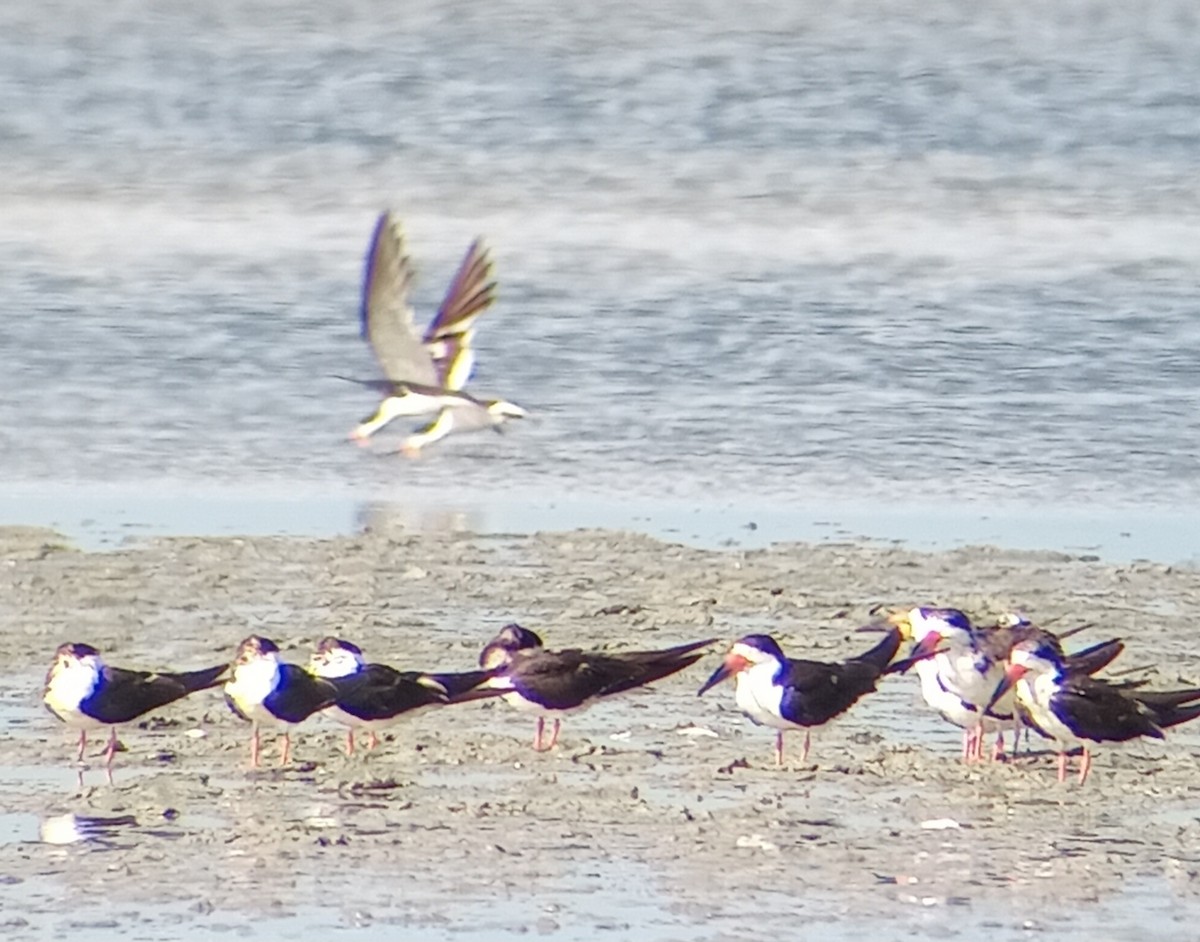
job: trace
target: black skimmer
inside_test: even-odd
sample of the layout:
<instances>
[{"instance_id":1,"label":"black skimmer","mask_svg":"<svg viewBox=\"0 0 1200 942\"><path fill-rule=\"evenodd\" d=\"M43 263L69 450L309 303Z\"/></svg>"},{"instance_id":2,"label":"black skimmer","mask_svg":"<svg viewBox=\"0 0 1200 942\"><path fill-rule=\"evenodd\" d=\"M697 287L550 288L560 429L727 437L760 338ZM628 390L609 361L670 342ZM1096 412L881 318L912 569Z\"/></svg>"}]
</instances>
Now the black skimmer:
<instances>
[{"instance_id":1,"label":"black skimmer","mask_svg":"<svg viewBox=\"0 0 1200 942\"><path fill-rule=\"evenodd\" d=\"M261 754L259 726L263 723L284 727L280 766L288 765L291 755L290 728L317 712L335 704L340 693L359 683L359 678L328 679L315 676L301 666L281 661L278 647L272 640L251 635L239 644L224 690L227 703L238 716L252 723L251 762L253 767L259 767Z\"/></svg>"},{"instance_id":2,"label":"black skimmer","mask_svg":"<svg viewBox=\"0 0 1200 942\"><path fill-rule=\"evenodd\" d=\"M910 657L894 666L902 672L915 662L924 700L948 721L964 729L963 761L969 762L983 759L983 734L995 732L997 739L991 758L999 759L1003 753L1003 731L1013 727L1015 736L1022 724L1022 710L1011 693L1007 693L985 709L1004 674L1008 655L1015 643L1028 638L1048 639L1061 654L1061 642L1053 634L1015 615L990 628L976 628L966 615L957 609L920 607L888 616L914 644ZM1109 664L1123 649L1123 643L1116 639L1093 646L1068 657L1074 667L1092 673Z\"/></svg>"},{"instance_id":3,"label":"black skimmer","mask_svg":"<svg viewBox=\"0 0 1200 942\"><path fill-rule=\"evenodd\" d=\"M216 686L223 682L228 664L187 672L156 672L126 669L106 665L97 649L84 643L66 643L59 646L47 674L43 700L48 709L67 725L80 731L78 761L84 760L88 730L110 727L110 734L104 755L106 771L110 779L114 755L118 745L116 726L130 721L199 690Z\"/></svg>"},{"instance_id":4,"label":"black skimmer","mask_svg":"<svg viewBox=\"0 0 1200 942\"><path fill-rule=\"evenodd\" d=\"M1078 781L1081 786L1086 782L1092 763L1090 742L1123 742L1143 736L1164 739L1163 730L1200 716L1200 689L1155 692L1140 690L1140 682L1112 683L1071 668L1055 643L1046 638L1030 637L1015 644L1009 654L1008 666L991 699L997 700L1014 690L1017 699L1029 712L1038 729L1059 746L1058 781L1066 781L1068 752L1075 748L1083 748Z\"/></svg>"},{"instance_id":5,"label":"black skimmer","mask_svg":"<svg viewBox=\"0 0 1200 942\"><path fill-rule=\"evenodd\" d=\"M480 685L491 677L491 672L485 670L457 673L428 673L413 671L402 672L384 664L366 663L360 647L332 636L320 640L308 669L317 676L329 679L360 677L362 681L340 693L335 703L324 712L347 726L347 755L355 754L355 732L361 729L369 732L368 749L374 749L378 743L377 731L398 721L444 705L498 695L499 691L478 689Z\"/></svg>"},{"instance_id":6,"label":"black skimmer","mask_svg":"<svg viewBox=\"0 0 1200 942\"><path fill-rule=\"evenodd\" d=\"M505 700L518 708L538 712L534 750L547 751L557 743L563 714L579 710L596 700L642 686L671 675L695 663L704 654L699 650L714 643L716 639L707 639L661 650L605 653L570 649L558 651L547 650L537 633L512 623L502 629L484 648L479 659L481 666L494 674L485 685L504 693ZM554 716L554 727L549 743L543 743L546 716Z\"/></svg>"},{"instance_id":7,"label":"black skimmer","mask_svg":"<svg viewBox=\"0 0 1200 942\"><path fill-rule=\"evenodd\" d=\"M474 366L472 342L475 321L494 301L495 289L490 258L478 239L470 246L434 319L422 334L418 334L408 297L414 274L400 222L384 211L376 224L367 254L361 306L361 333L370 345L386 378L359 382L385 394L376 412L353 429L350 437L361 444L395 418L437 415L433 422L404 440L400 450L411 456L419 453L420 449L452 432L494 427L498 431L505 420L526 417L525 409L503 400L480 400L462 391Z\"/></svg>"},{"instance_id":8,"label":"black skimmer","mask_svg":"<svg viewBox=\"0 0 1200 942\"><path fill-rule=\"evenodd\" d=\"M700 695L730 677L735 677L735 700L742 712L756 724L776 729L775 764L783 766L784 730L804 729L805 735L801 763L807 760L811 744L811 727L823 725L846 711L864 695L875 690L878 680L886 673L902 642L900 630L892 629L883 640L863 654L840 663L833 663L787 658L774 638L764 634L747 635L734 643L724 660L699 690Z\"/></svg>"}]
</instances>

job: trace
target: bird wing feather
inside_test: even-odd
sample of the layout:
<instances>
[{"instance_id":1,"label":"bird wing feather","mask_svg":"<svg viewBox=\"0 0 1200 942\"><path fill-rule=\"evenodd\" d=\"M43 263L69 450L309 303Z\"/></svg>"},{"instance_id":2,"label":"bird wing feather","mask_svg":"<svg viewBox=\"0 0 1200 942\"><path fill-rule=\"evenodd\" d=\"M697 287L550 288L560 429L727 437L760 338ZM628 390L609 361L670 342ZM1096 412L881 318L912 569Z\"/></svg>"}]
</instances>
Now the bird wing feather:
<instances>
[{"instance_id":1,"label":"bird wing feather","mask_svg":"<svg viewBox=\"0 0 1200 942\"><path fill-rule=\"evenodd\" d=\"M405 247L402 226L386 212L379 217L370 244L365 265L361 311L361 333L369 342L385 376L394 383L411 382L432 386L438 385L439 378L432 359L416 329L409 294L414 277L413 268Z\"/></svg>"}]
</instances>

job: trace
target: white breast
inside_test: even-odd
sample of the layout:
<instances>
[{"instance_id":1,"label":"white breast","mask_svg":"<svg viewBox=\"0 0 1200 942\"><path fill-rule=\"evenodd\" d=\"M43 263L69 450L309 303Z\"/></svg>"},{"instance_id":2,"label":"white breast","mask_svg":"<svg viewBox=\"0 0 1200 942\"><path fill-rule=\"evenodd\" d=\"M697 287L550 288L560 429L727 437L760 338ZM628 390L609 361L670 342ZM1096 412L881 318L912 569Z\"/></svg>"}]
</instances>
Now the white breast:
<instances>
[{"instance_id":1,"label":"white breast","mask_svg":"<svg viewBox=\"0 0 1200 942\"><path fill-rule=\"evenodd\" d=\"M262 704L264 700L275 690L279 682L279 663L273 658L260 658L246 664L238 665L233 672L233 678L225 684L224 692L233 702L241 713L254 722L280 723Z\"/></svg>"},{"instance_id":2,"label":"white breast","mask_svg":"<svg viewBox=\"0 0 1200 942\"><path fill-rule=\"evenodd\" d=\"M84 729L95 729L104 725L80 711L80 704L94 693L100 681L100 673L89 664L73 663L58 670L50 680L44 693L44 702L60 719L73 728Z\"/></svg>"},{"instance_id":3,"label":"white breast","mask_svg":"<svg viewBox=\"0 0 1200 942\"><path fill-rule=\"evenodd\" d=\"M1065 748L1070 749L1083 743L1050 709L1049 705L1057 687L1055 679L1052 674L1040 674L1035 677L1027 676L1018 681L1016 685L1016 696L1029 712L1035 723L1049 736Z\"/></svg>"},{"instance_id":4,"label":"white breast","mask_svg":"<svg viewBox=\"0 0 1200 942\"><path fill-rule=\"evenodd\" d=\"M739 708L756 724L778 729L793 729L798 727L782 718L781 707L783 688L774 684L774 678L779 668L778 662L766 661L739 672L735 681L735 699Z\"/></svg>"}]
</instances>

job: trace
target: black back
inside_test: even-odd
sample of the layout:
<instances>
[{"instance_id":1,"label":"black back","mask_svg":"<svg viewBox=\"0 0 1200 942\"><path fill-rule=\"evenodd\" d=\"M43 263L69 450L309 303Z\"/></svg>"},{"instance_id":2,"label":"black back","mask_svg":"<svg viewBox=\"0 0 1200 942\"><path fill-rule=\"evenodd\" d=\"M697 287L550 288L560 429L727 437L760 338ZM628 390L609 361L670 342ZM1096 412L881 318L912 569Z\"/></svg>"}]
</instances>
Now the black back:
<instances>
[{"instance_id":1,"label":"black back","mask_svg":"<svg viewBox=\"0 0 1200 942\"><path fill-rule=\"evenodd\" d=\"M338 680L348 681L338 691L335 705L362 721L387 720L419 708L449 703L447 689L438 682L418 672L402 672L384 664L368 664L355 674Z\"/></svg>"},{"instance_id":2,"label":"black back","mask_svg":"<svg viewBox=\"0 0 1200 942\"><path fill-rule=\"evenodd\" d=\"M216 686L223 682L228 665L223 664L214 667L183 673L159 673L104 666L102 681L91 695L80 704L81 711L107 725L128 722L156 709L182 698L195 691Z\"/></svg>"},{"instance_id":3,"label":"black back","mask_svg":"<svg viewBox=\"0 0 1200 942\"><path fill-rule=\"evenodd\" d=\"M634 652L609 655L573 649L555 652L540 650L526 652L516 657L505 673L521 696L548 709L573 709L594 698L608 696L656 681L688 667L704 656L695 649L712 644L711 639L657 652Z\"/></svg>"},{"instance_id":4,"label":"black back","mask_svg":"<svg viewBox=\"0 0 1200 942\"><path fill-rule=\"evenodd\" d=\"M864 695L875 690L879 678L884 674L899 648L902 640L899 630L892 630L878 644L863 654L842 663L831 663L802 660L788 660L776 678L785 687L780 706L783 718L802 726L821 725L844 712Z\"/></svg>"},{"instance_id":5,"label":"black back","mask_svg":"<svg viewBox=\"0 0 1200 942\"><path fill-rule=\"evenodd\" d=\"M329 679L317 677L295 664L279 663L279 682L275 689L264 699L263 704L270 713L284 722L299 723L315 712L333 704L337 701L339 690L352 688L359 675L351 675L347 678Z\"/></svg>"}]
</instances>

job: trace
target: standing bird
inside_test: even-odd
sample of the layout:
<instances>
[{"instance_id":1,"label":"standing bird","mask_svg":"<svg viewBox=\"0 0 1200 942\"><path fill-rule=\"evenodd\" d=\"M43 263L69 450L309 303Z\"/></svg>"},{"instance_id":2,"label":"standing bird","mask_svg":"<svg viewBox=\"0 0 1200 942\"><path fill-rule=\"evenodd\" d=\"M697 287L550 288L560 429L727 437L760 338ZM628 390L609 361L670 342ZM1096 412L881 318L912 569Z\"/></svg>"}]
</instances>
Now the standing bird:
<instances>
[{"instance_id":1,"label":"standing bird","mask_svg":"<svg viewBox=\"0 0 1200 942\"><path fill-rule=\"evenodd\" d=\"M404 440L400 449L410 456L453 431L500 427L507 419L526 417L525 409L503 400L482 401L462 391L472 371L475 357L471 344L476 320L495 299L495 282L491 280L492 265L479 239L470 246L434 319L421 335L417 331L408 295L415 275L399 221L386 211L378 218L367 254L361 305L361 334L369 342L386 379L359 381L385 394L376 412L354 428L349 436L360 444L395 418L437 415L432 423Z\"/></svg>"},{"instance_id":2,"label":"standing bird","mask_svg":"<svg viewBox=\"0 0 1200 942\"><path fill-rule=\"evenodd\" d=\"M130 721L199 690L220 685L229 666L224 664L195 671L179 673L142 671L106 666L96 648L84 643L65 643L58 647L46 678L43 700L48 709L67 725L80 730L78 760L83 761L88 730L110 726L110 734L104 755L106 771L109 778L117 745L116 725Z\"/></svg>"},{"instance_id":3,"label":"standing bird","mask_svg":"<svg viewBox=\"0 0 1200 942\"><path fill-rule=\"evenodd\" d=\"M1082 746L1079 785L1086 783L1092 763L1090 743L1127 741L1142 736L1164 739L1163 730L1200 716L1200 689L1156 692L1139 690L1140 683L1112 683L1071 668L1053 643L1044 638L1029 638L1016 644L1010 653L1008 667L988 703L999 699L1015 689L1016 698L1029 712L1038 728L1059 745L1058 782L1066 781L1068 751Z\"/></svg>"},{"instance_id":4,"label":"standing bird","mask_svg":"<svg viewBox=\"0 0 1200 942\"><path fill-rule=\"evenodd\" d=\"M290 728L316 712L334 704L341 691L358 683L356 678L333 680L317 677L301 666L280 661L278 646L271 640L253 635L240 642L224 690L227 703L238 716L252 723L251 766L260 766L261 751L259 727L264 722L284 729L280 765L288 765L291 755Z\"/></svg>"},{"instance_id":5,"label":"standing bird","mask_svg":"<svg viewBox=\"0 0 1200 942\"><path fill-rule=\"evenodd\" d=\"M575 649L548 651L537 634L516 624L507 625L484 647L479 659L481 666L494 674L485 685L502 692L506 701L520 709L533 711L538 714L533 748L537 751L551 750L557 742L561 726L561 715L582 709L595 700L626 691L669 676L695 663L703 654L698 650L714 643L716 639L708 639L657 651L602 653ZM554 727L549 743L543 743L546 716L554 716Z\"/></svg>"},{"instance_id":6,"label":"standing bird","mask_svg":"<svg viewBox=\"0 0 1200 942\"><path fill-rule=\"evenodd\" d=\"M751 634L734 643L723 662L698 691L700 695L730 677L735 677L735 697L738 707L756 724L776 729L775 764L783 766L784 730L804 728L805 734L801 763L806 761L811 748L811 727L823 725L847 710L864 695L875 690L878 680L886 673L902 642L900 630L892 629L875 647L840 664L787 658L776 641L769 635Z\"/></svg>"},{"instance_id":7,"label":"standing bird","mask_svg":"<svg viewBox=\"0 0 1200 942\"><path fill-rule=\"evenodd\" d=\"M339 693L335 703L324 709L326 713L347 726L347 755L354 755L356 730L369 731L368 749L374 749L378 743L377 731L395 723L403 717L414 716L440 706L498 695L498 691L478 689L481 684L491 677L491 672L483 670L459 673L426 673L414 671L402 672L383 664L366 664L360 648L350 642L327 636L320 641L310 661L309 671L319 677L330 679L356 677L361 681Z\"/></svg>"},{"instance_id":8,"label":"standing bird","mask_svg":"<svg viewBox=\"0 0 1200 942\"><path fill-rule=\"evenodd\" d=\"M888 619L915 643L909 658L895 667L902 672L915 662L924 700L948 721L964 729L963 762L982 761L984 733L995 733L997 738L992 757L997 760L1003 753L1003 732L1007 727L1018 731L1022 724L1022 711L1011 692L991 699L1004 674L1009 653L1017 642L1031 638L1043 639L1050 644L1076 669L1092 674L1108 664L1124 649L1121 641L1116 639L1098 644L1070 656L1062 654L1061 641L1049 632L1017 617L993 628L975 628L965 614L957 609L916 607L908 611L893 613Z\"/></svg>"}]
</instances>

